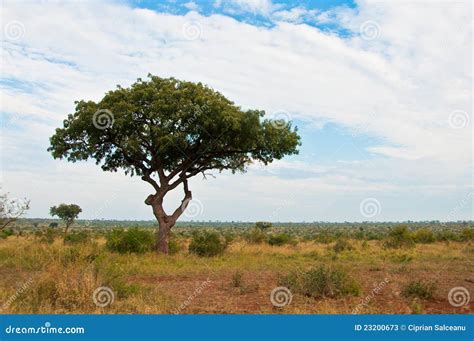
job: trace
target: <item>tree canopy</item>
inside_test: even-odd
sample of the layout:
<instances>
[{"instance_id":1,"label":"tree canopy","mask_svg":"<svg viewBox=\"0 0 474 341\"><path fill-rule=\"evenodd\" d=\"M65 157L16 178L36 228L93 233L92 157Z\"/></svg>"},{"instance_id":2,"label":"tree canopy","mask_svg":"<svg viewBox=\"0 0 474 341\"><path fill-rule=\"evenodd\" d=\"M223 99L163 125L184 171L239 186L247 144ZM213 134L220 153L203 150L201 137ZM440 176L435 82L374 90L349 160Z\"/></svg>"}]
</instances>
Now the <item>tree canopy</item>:
<instances>
[{"instance_id":1,"label":"tree canopy","mask_svg":"<svg viewBox=\"0 0 474 341\"><path fill-rule=\"evenodd\" d=\"M58 206L54 206L50 208L50 215L53 216L57 216L64 221L66 225L66 233L69 227L69 226L73 224L75 220L82 211L82 210L78 205L74 204L61 204Z\"/></svg>"}]
</instances>

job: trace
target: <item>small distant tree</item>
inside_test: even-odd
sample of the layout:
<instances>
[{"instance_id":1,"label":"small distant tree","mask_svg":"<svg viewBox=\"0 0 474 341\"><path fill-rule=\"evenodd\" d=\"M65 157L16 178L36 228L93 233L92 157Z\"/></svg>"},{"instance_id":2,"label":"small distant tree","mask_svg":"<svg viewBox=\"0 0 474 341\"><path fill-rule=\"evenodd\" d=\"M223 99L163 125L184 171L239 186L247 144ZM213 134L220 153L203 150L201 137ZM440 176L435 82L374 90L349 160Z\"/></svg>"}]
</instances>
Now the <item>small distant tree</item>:
<instances>
[{"instance_id":1,"label":"small distant tree","mask_svg":"<svg viewBox=\"0 0 474 341\"><path fill-rule=\"evenodd\" d=\"M270 222L260 221L255 223L255 227L263 231L264 230L266 230L272 227L272 223Z\"/></svg>"},{"instance_id":2,"label":"small distant tree","mask_svg":"<svg viewBox=\"0 0 474 341\"><path fill-rule=\"evenodd\" d=\"M65 233L67 233L69 228L74 222L82 211L82 210L79 205L73 204L60 204L58 207L54 206L50 208L50 212L51 216L57 216L64 221L66 225L65 229Z\"/></svg>"},{"instance_id":3,"label":"small distant tree","mask_svg":"<svg viewBox=\"0 0 474 341\"><path fill-rule=\"evenodd\" d=\"M24 215L29 208L30 201L26 199L9 199L8 194L9 193L5 193L0 195L0 231L4 230L8 225L14 222L18 219Z\"/></svg>"}]
</instances>

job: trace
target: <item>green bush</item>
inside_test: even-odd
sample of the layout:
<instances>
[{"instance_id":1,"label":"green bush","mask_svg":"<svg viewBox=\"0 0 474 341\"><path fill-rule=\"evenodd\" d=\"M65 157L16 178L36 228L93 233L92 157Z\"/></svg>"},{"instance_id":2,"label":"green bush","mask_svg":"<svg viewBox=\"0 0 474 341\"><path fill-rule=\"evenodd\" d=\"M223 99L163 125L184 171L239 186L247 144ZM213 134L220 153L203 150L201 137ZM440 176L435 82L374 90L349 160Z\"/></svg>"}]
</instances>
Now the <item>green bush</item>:
<instances>
[{"instance_id":1,"label":"green bush","mask_svg":"<svg viewBox=\"0 0 474 341\"><path fill-rule=\"evenodd\" d=\"M345 239L338 239L333 247L333 250L337 253L344 251L346 251L353 250L353 246L350 243L350 242Z\"/></svg>"},{"instance_id":2,"label":"green bush","mask_svg":"<svg viewBox=\"0 0 474 341\"><path fill-rule=\"evenodd\" d=\"M51 244L53 243L55 239L59 234L58 232L50 228L47 228L47 229L40 231L36 231L35 233L35 237L37 237L41 243Z\"/></svg>"},{"instance_id":3,"label":"green bush","mask_svg":"<svg viewBox=\"0 0 474 341\"><path fill-rule=\"evenodd\" d=\"M154 235L152 231L142 230L137 228L133 228L128 230L118 229L113 230L106 235L107 243L106 241L106 246L109 250L123 254L126 253L143 253L151 251L154 247L155 243Z\"/></svg>"},{"instance_id":4,"label":"green bush","mask_svg":"<svg viewBox=\"0 0 474 341\"><path fill-rule=\"evenodd\" d=\"M181 245L177 239L172 237L169 239L168 248L169 254L172 255L178 253L181 249Z\"/></svg>"},{"instance_id":5,"label":"green bush","mask_svg":"<svg viewBox=\"0 0 474 341\"><path fill-rule=\"evenodd\" d=\"M255 223L255 228L257 228L261 230L266 230L272 227L272 223L270 222L269 222L260 221Z\"/></svg>"},{"instance_id":6,"label":"green bush","mask_svg":"<svg viewBox=\"0 0 474 341\"><path fill-rule=\"evenodd\" d=\"M268 244L274 246L280 246L288 244L291 245L296 245L297 241L290 235L285 233L282 234L272 235L268 238Z\"/></svg>"},{"instance_id":7,"label":"green bush","mask_svg":"<svg viewBox=\"0 0 474 341\"><path fill-rule=\"evenodd\" d=\"M455 241L457 238L457 236L453 231L449 230L441 230L436 233L436 237L435 235L437 241Z\"/></svg>"},{"instance_id":8,"label":"green bush","mask_svg":"<svg viewBox=\"0 0 474 341\"><path fill-rule=\"evenodd\" d=\"M203 232L194 234L191 242L189 246L189 252L199 255L199 256L210 257L222 254L227 246L225 242L221 238L219 234L215 232L209 232L205 231Z\"/></svg>"},{"instance_id":9,"label":"green bush","mask_svg":"<svg viewBox=\"0 0 474 341\"><path fill-rule=\"evenodd\" d=\"M326 231L322 231L315 236L314 240L319 243L326 244L328 244L334 241L335 240L335 236Z\"/></svg>"},{"instance_id":10,"label":"green bush","mask_svg":"<svg viewBox=\"0 0 474 341\"><path fill-rule=\"evenodd\" d=\"M418 230L413 233L413 238L416 243L433 243L436 239L434 235L432 230L427 228L423 228Z\"/></svg>"},{"instance_id":11,"label":"green bush","mask_svg":"<svg viewBox=\"0 0 474 341\"><path fill-rule=\"evenodd\" d=\"M461 240L459 241L469 241L474 240L474 228L472 228L466 227L461 230L459 239Z\"/></svg>"},{"instance_id":12,"label":"green bush","mask_svg":"<svg viewBox=\"0 0 474 341\"><path fill-rule=\"evenodd\" d=\"M431 299L433 298L437 288L437 284L432 281L423 281L417 280L419 281L413 281L407 284L403 287L401 292L402 296L409 298L411 297L423 299Z\"/></svg>"},{"instance_id":13,"label":"green bush","mask_svg":"<svg viewBox=\"0 0 474 341\"><path fill-rule=\"evenodd\" d=\"M10 236L14 234L14 231L12 229L8 228L5 229L1 231L0 232L0 239L5 239Z\"/></svg>"},{"instance_id":14,"label":"green bush","mask_svg":"<svg viewBox=\"0 0 474 341\"><path fill-rule=\"evenodd\" d=\"M257 228L254 228L249 231L249 232L245 234L244 238L248 243L255 244L260 244L266 241L267 239L267 235L261 230Z\"/></svg>"},{"instance_id":15,"label":"green bush","mask_svg":"<svg viewBox=\"0 0 474 341\"><path fill-rule=\"evenodd\" d=\"M322 266L303 272L295 272L283 278L280 282L281 285L289 288L292 292L302 294L306 296L318 298L331 297L339 297L348 295L352 295L356 296L360 294L361 290L359 284L344 271L340 269L333 269Z\"/></svg>"},{"instance_id":16,"label":"green bush","mask_svg":"<svg viewBox=\"0 0 474 341\"><path fill-rule=\"evenodd\" d=\"M75 232L67 234L64 238L64 243L72 245L77 244L85 244L91 241L91 235L89 232L85 231L81 231L79 232Z\"/></svg>"},{"instance_id":17,"label":"green bush","mask_svg":"<svg viewBox=\"0 0 474 341\"><path fill-rule=\"evenodd\" d=\"M388 237L383 244L384 247L389 248L396 248L394 249L413 247L415 243L412 236L410 232L406 226L398 226L390 230Z\"/></svg>"}]
</instances>

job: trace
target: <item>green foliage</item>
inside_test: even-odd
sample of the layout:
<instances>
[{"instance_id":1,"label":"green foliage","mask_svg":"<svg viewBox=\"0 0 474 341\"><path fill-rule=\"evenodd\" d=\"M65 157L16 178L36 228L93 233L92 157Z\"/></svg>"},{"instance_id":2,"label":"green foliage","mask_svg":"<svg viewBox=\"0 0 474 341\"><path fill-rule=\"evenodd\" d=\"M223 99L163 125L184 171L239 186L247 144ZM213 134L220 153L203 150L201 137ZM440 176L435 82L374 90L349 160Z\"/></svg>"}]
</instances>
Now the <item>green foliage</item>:
<instances>
[{"instance_id":1,"label":"green foliage","mask_svg":"<svg viewBox=\"0 0 474 341\"><path fill-rule=\"evenodd\" d=\"M143 253L151 251L154 247L155 243L155 240L153 232L136 228L133 228L128 230L117 229L110 232L106 236L107 241L106 246L109 250L123 254L126 253Z\"/></svg>"},{"instance_id":2,"label":"green foliage","mask_svg":"<svg viewBox=\"0 0 474 341\"><path fill-rule=\"evenodd\" d=\"M289 235L291 234L282 233L282 234L271 235L268 239L268 244L272 245L273 246L280 246L288 244L292 245L296 245L297 243L293 236Z\"/></svg>"},{"instance_id":3,"label":"green foliage","mask_svg":"<svg viewBox=\"0 0 474 341\"><path fill-rule=\"evenodd\" d=\"M309 270L301 272L295 272L281 279L280 284L289 288L292 292L302 294L306 296L318 298L331 297L339 297L349 295L359 295L361 291L360 285L344 271L341 269L332 269L324 266L320 266Z\"/></svg>"},{"instance_id":4,"label":"green foliage","mask_svg":"<svg viewBox=\"0 0 474 341\"><path fill-rule=\"evenodd\" d=\"M5 239L14 234L14 231L12 229L8 228L5 229L0 231L0 239Z\"/></svg>"},{"instance_id":5,"label":"green foliage","mask_svg":"<svg viewBox=\"0 0 474 341\"><path fill-rule=\"evenodd\" d=\"M168 244L169 254L171 255L176 254L181 250L181 246L178 240L177 239L172 237L169 241Z\"/></svg>"},{"instance_id":6,"label":"green foliage","mask_svg":"<svg viewBox=\"0 0 474 341\"><path fill-rule=\"evenodd\" d=\"M223 241L218 233L214 232L203 231L194 235L191 242L189 246L189 252L199 255L199 256L210 257L219 255L223 253L226 247L225 241Z\"/></svg>"},{"instance_id":7,"label":"green foliage","mask_svg":"<svg viewBox=\"0 0 474 341\"><path fill-rule=\"evenodd\" d=\"M338 239L333 247L333 250L337 253L344 251L354 250L353 249L353 247L350 242L345 239L341 238L339 239Z\"/></svg>"},{"instance_id":8,"label":"green foliage","mask_svg":"<svg viewBox=\"0 0 474 341\"><path fill-rule=\"evenodd\" d=\"M413 238L416 243L422 243L426 244L427 243L431 243L435 242L436 239L434 234L432 230L427 228L417 229L413 234Z\"/></svg>"},{"instance_id":9,"label":"green foliage","mask_svg":"<svg viewBox=\"0 0 474 341\"><path fill-rule=\"evenodd\" d=\"M90 233L86 231L79 231L81 232L76 232L65 235L64 239L64 243L72 245L77 244L85 244L90 242L92 237Z\"/></svg>"},{"instance_id":10,"label":"green foliage","mask_svg":"<svg viewBox=\"0 0 474 341\"><path fill-rule=\"evenodd\" d=\"M252 228L251 230L244 235L244 239L249 243L254 244L260 244L266 241L267 239L267 235L261 230L257 228Z\"/></svg>"},{"instance_id":11,"label":"green foliage","mask_svg":"<svg viewBox=\"0 0 474 341\"><path fill-rule=\"evenodd\" d=\"M314 240L319 243L328 244L332 242L336 239L334 235L332 235L327 231L321 231L315 236Z\"/></svg>"},{"instance_id":12,"label":"green foliage","mask_svg":"<svg viewBox=\"0 0 474 341\"><path fill-rule=\"evenodd\" d=\"M436 240L441 241L453 241L457 240L457 236L453 231L449 230L443 230L439 231L435 234Z\"/></svg>"},{"instance_id":13,"label":"green foliage","mask_svg":"<svg viewBox=\"0 0 474 341\"><path fill-rule=\"evenodd\" d=\"M60 225L56 222L51 222L49 225L50 228L56 228Z\"/></svg>"},{"instance_id":14,"label":"green foliage","mask_svg":"<svg viewBox=\"0 0 474 341\"><path fill-rule=\"evenodd\" d=\"M46 229L42 231L37 231L35 232L35 236L38 238L41 243L50 244L52 244L57 236L58 236L58 232L56 230L49 228Z\"/></svg>"},{"instance_id":15,"label":"green foliage","mask_svg":"<svg viewBox=\"0 0 474 341\"><path fill-rule=\"evenodd\" d=\"M202 84L149 75L149 80L139 79L128 88L117 87L117 89L110 91L98 102L80 100L76 103L75 114L70 114L64 122L63 128L58 128L50 140L49 150L55 158L65 158L72 162L92 158L102 165L104 171L115 171L121 167L127 173L142 176L145 169L151 174L160 168L166 171L172 171L194 159L191 169L182 169L194 174L206 169L241 171L254 159L266 164L287 155L296 154L301 140L295 129L291 128L291 123L277 124L269 119L262 119L264 112L259 110L243 110L218 92ZM154 162L149 162L149 157L153 157Z\"/></svg>"},{"instance_id":16,"label":"green foliage","mask_svg":"<svg viewBox=\"0 0 474 341\"><path fill-rule=\"evenodd\" d=\"M402 296L409 298L410 297L429 300L433 298L435 293L437 289L437 284L432 281L424 281L418 280L416 281L412 281L407 284L403 287L401 292Z\"/></svg>"},{"instance_id":17,"label":"green foliage","mask_svg":"<svg viewBox=\"0 0 474 341\"><path fill-rule=\"evenodd\" d=\"M69 226L73 224L75 220L82 211L82 210L78 205L74 204L61 204L58 206L54 206L50 208L50 215L53 216L57 216L65 222L66 226L66 231Z\"/></svg>"},{"instance_id":18,"label":"green foliage","mask_svg":"<svg viewBox=\"0 0 474 341\"><path fill-rule=\"evenodd\" d=\"M458 238L462 241L469 241L474 240L474 228L473 228L466 227L462 229L460 233L460 238Z\"/></svg>"},{"instance_id":19,"label":"green foliage","mask_svg":"<svg viewBox=\"0 0 474 341\"><path fill-rule=\"evenodd\" d=\"M261 230L266 230L271 228L272 227L272 223L270 222L260 221L255 223L255 228L257 228Z\"/></svg>"},{"instance_id":20,"label":"green foliage","mask_svg":"<svg viewBox=\"0 0 474 341\"><path fill-rule=\"evenodd\" d=\"M406 226L395 226L389 233L388 237L385 241L383 245L387 248L406 248L414 246L414 241L410 232Z\"/></svg>"}]
</instances>

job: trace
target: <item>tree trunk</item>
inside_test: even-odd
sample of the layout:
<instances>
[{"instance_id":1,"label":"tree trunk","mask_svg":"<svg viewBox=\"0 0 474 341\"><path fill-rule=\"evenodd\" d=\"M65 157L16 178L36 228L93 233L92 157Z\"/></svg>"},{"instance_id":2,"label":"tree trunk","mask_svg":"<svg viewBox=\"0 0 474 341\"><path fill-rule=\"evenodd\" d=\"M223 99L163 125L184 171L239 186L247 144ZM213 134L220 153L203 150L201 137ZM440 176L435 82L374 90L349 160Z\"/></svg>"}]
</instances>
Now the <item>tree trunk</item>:
<instances>
[{"instance_id":1,"label":"tree trunk","mask_svg":"<svg viewBox=\"0 0 474 341\"><path fill-rule=\"evenodd\" d=\"M166 214L163 207L163 198L167 192L167 188L153 195L149 195L145 201L145 204L152 206L153 212L158 222L159 227L156 236L156 241L155 248L158 253L167 254L169 253L169 245L170 230L175 224L177 220L185 210L187 205L192 197L191 191L188 190L187 180L185 179L183 183L185 195L179 207L170 215Z\"/></svg>"},{"instance_id":2,"label":"tree trunk","mask_svg":"<svg viewBox=\"0 0 474 341\"><path fill-rule=\"evenodd\" d=\"M154 214L157 220L158 224L158 229L156 233L156 239L155 248L158 253L165 254L169 254L169 247L168 247L170 232L171 229L174 224L171 223L170 218L165 212L162 205L162 200L157 202L153 202L152 206Z\"/></svg>"},{"instance_id":3,"label":"tree trunk","mask_svg":"<svg viewBox=\"0 0 474 341\"><path fill-rule=\"evenodd\" d=\"M159 225L158 231L157 232L156 249L158 253L167 254L169 253L169 249L168 245L169 241L169 237L171 228L168 224L163 221L158 221Z\"/></svg>"}]
</instances>

